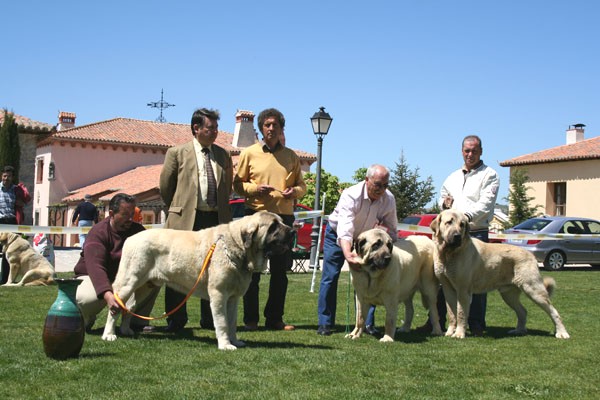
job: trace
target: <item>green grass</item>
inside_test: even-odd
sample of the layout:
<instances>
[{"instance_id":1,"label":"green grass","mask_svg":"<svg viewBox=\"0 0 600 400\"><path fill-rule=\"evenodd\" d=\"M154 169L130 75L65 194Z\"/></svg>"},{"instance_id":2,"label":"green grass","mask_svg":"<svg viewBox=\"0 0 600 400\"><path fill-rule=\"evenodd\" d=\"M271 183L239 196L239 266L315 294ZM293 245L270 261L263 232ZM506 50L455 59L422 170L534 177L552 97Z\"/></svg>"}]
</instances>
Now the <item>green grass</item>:
<instances>
[{"instance_id":1,"label":"green grass","mask_svg":"<svg viewBox=\"0 0 600 400\"><path fill-rule=\"evenodd\" d=\"M354 341L344 338L347 302L347 273L342 274L338 296L338 330L331 337L316 336L316 293L309 293L311 274L290 274L285 320L298 326L294 332L240 332L239 336L248 346L233 352L218 351L214 332L198 329L199 301L193 298L188 307L190 322L181 336L159 333L119 339L111 343L100 340L106 314L101 314L92 333L87 334L80 358L57 362L45 356L41 338L46 312L56 297L57 287L0 288L0 397L4 399L202 399L397 399L401 398L416 399L599 399L600 346L596 334L600 327L600 270L547 272L556 279L558 287L553 300L572 338L568 340L554 339L552 323L546 314L525 297L523 301L529 312L528 336L512 337L506 333L516 324L515 315L494 292L489 295L487 318L489 329L485 337L460 340L411 333L397 335L394 343L384 344L369 336ZM415 325L424 322L427 314L416 298ZM261 306L267 291L268 276L261 279ZM382 326L385 312L382 306L377 313L377 324ZM162 291L154 313L158 316L163 310ZM154 325L165 326L164 319Z\"/></svg>"}]
</instances>

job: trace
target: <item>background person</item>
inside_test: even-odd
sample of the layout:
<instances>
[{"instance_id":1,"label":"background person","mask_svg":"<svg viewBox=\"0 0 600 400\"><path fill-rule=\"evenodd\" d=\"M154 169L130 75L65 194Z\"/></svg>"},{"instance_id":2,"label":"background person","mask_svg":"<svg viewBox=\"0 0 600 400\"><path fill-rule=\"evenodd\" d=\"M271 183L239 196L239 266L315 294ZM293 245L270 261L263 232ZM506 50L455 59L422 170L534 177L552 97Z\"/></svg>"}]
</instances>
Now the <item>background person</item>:
<instances>
[{"instance_id":1,"label":"background person","mask_svg":"<svg viewBox=\"0 0 600 400\"><path fill-rule=\"evenodd\" d=\"M97 315L106 305L112 314L119 313L121 309L116 301L112 289L112 284L116 277L124 243L127 238L144 230L143 226L132 221L135 207L135 199L127 194L118 193L109 202L109 216L91 228L88 235L85 248L82 249L80 258L74 269L76 277L84 281L77 287L76 300L84 318L86 329L90 329L94 323ZM161 287L151 288L152 293L136 306L136 313L148 317ZM132 329L150 331L152 330L146 321L134 317L132 321Z\"/></svg>"},{"instance_id":2,"label":"background person","mask_svg":"<svg viewBox=\"0 0 600 400\"><path fill-rule=\"evenodd\" d=\"M377 227L386 230L395 242L397 238L397 219L395 198L392 193L388 191L390 172L385 166L375 164L368 168L365 180L344 190L334 210L330 216L325 232L323 251L323 271L321 279L318 302L318 334L327 336L331 334L336 321L337 291L339 276L345 260L351 268L360 268L358 256L352 249L353 242L362 232ZM375 307L371 306L365 322L365 332L374 335L378 334L374 324L374 313Z\"/></svg>"},{"instance_id":3,"label":"background person","mask_svg":"<svg viewBox=\"0 0 600 400\"><path fill-rule=\"evenodd\" d=\"M214 143L218 136L219 111L202 108L195 111L191 119L192 140L182 145L170 148L167 152L160 177L160 194L168 209L168 213L165 228L195 231L231 221L232 217L229 205L229 199L232 189L233 164L228 152ZM176 332L184 328L188 320L186 304L168 318L168 331ZM201 310L200 327L213 330L214 326L209 301L201 298ZM186 296L166 286L165 293L165 308L168 312L181 303ZM216 185L216 198L209 199L209 172L205 157L208 157Z\"/></svg>"},{"instance_id":4,"label":"background person","mask_svg":"<svg viewBox=\"0 0 600 400\"><path fill-rule=\"evenodd\" d=\"M276 109L271 108L262 111L258 117L258 127L263 136L263 142L255 144L243 150L239 159L237 173L234 178L234 189L240 195L246 197L246 215L250 215L258 211L264 210L279 214L286 225L292 227L294 220L294 201L305 194L306 186L303 180L299 158L294 151L284 146L281 139L285 125L285 119L282 113ZM290 250L281 255L273 256L269 259L270 276L269 295L264 311L265 327L275 330L292 330L296 328L292 325L286 324L283 320L285 300L287 291L288 279L286 274L292 265L291 242ZM244 297L244 321L246 330L258 330L259 314L259 285L261 273L254 273L249 287Z\"/></svg>"},{"instance_id":5,"label":"background person","mask_svg":"<svg viewBox=\"0 0 600 400\"><path fill-rule=\"evenodd\" d=\"M13 184L15 170L14 167L8 165L3 167L2 172L2 181L0 187L0 224L15 225L24 223L24 208L25 204L29 203L31 199L30 195L26 187L21 182L17 185ZM10 266L4 254L2 254L0 277L0 284L4 284L8 281Z\"/></svg>"},{"instance_id":6,"label":"background person","mask_svg":"<svg viewBox=\"0 0 600 400\"><path fill-rule=\"evenodd\" d=\"M98 212L97 208L91 201L91 195L87 194L84 197L84 201L78 204L76 208L72 217L72 224L75 224L77 221L77 227L88 227L93 226L94 223L98 223ZM81 248L83 248L87 235L88 234L80 233L79 236L79 244Z\"/></svg>"}]
</instances>

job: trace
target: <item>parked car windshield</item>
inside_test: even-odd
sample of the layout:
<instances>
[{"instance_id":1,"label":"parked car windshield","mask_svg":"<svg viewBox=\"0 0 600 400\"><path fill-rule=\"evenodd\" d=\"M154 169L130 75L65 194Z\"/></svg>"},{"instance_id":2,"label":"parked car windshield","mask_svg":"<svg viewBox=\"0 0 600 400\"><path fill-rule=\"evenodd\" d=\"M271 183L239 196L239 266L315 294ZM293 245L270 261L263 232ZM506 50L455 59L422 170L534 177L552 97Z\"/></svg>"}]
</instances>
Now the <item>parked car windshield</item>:
<instances>
[{"instance_id":1,"label":"parked car windshield","mask_svg":"<svg viewBox=\"0 0 600 400\"><path fill-rule=\"evenodd\" d=\"M553 221L547 219L533 218L535 219L530 219L523 222L513 227L513 229L526 230L535 231L539 231L543 229Z\"/></svg>"},{"instance_id":2,"label":"parked car windshield","mask_svg":"<svg viewBox=\"0 0 600 400\"><path fill-rule=\"evenodd\" d=\"M417 225L419 222L421 218L422 217L416 216L407 216L409 217L405 217L402 221L402 223L407 224L413 225Z\"/></svg>"}]
</instances>

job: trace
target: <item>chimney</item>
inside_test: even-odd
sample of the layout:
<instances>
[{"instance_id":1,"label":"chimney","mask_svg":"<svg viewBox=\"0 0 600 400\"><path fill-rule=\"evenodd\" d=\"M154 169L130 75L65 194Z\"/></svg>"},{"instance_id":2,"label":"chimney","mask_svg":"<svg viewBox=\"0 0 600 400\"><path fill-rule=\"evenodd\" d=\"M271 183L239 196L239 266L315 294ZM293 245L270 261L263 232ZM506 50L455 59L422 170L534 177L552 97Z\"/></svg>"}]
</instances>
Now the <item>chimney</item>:
<instances>
[{"instance_id":1,"label":"chimney","mask_svg":"<svg viewBox=\"0 0 600 400\"><path fill-rule=\"evenodd\" d=\"M58 116L58 120L57 131L65 130L66 129L73 128L75 125L76 114L68 112L60 111Z\"/></svg>"},{"instance_id":2,"label":"chimney","mask_svg":"<svg viewBox=\"0 0 600 400\"><path fill-rule=\"evenodd\" d=\"M236 114L236 122L232 144L235 147L239 147L244 148L252 145L258 141L257 137L257 133L254 128L253 123L255 114L252 111L238 110Z\"/></svg>"},{"instance_id":3,"label":"chimney","mask_svg":"<svg viewBox=\"0 0 600 400\"><path fill-rule=\"evenodd\" d=\"M573 124L575 125L570 125L567 131L566 132L566 144L568 145L576 143L581 141L584 140L584 129L586 125L582 124Z\"/></svg>"}]
</instances>

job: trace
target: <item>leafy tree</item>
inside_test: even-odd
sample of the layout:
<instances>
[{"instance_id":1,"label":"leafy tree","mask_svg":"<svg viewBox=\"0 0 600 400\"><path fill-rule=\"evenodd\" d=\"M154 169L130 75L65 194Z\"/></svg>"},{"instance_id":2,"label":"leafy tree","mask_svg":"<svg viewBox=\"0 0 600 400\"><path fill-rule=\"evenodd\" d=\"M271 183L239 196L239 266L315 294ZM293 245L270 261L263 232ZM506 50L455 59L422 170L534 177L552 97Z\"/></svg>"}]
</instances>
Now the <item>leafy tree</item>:
<instances>
[{"instance_id":1,"label":"leafy tree","mask_svg":"<svg viewBox=\"0 0 600 400\"><path fill-rule=\"evenodd\" d=\"M0 127L0 168L9 165L13 166L15 170L14 182L18 182L18 175L20 164L20 149L17 125L13 114L4 109L4 119L2 124Z\"/></svg>"},{"instance_id":2,"label":"leafy tree","mask_svg":"<svg viewBox=\"0 0 600 400\"><path fill-rule=\"evenodd\" d=\"M397 213L400 220L409 215L414 214L419 214L424 212L427 204L431 201L435 193L431 175L424 180L420 180L419 168L417 167L413 170L411 170L402 151L399 161L395 165L395 169L391 170L390 183L390 191L395 195Z\"/></svg>"},{"instance_id":3,"label":"leafy tree","mask_svg":"<svg viewBox=\"0 0 600 400\"><path fill-rule=\"evenodd\" d=\"M520 168L514 168L510 177L510 189L508 195L505 199L510 203L510 209L509 220L505 227L509 228L535 216L540 205L530 206L530 202L535 198L527 195L527 192L530 187L525 185L529 180L526 169Z\"/></svg>"},{"instance_id":4,"label":"leafy tree","mask_svg":"<svg viewBox=\"0 0 600 400\"><path fill-rule=\"evenodd\" d=\"M329 173L322 169L321 175L320 190L321 194L320 198L320 202L322 202L324 193L326 194L325 203L325 214L328 215L333 211L343 190L352 184L346 183L340 183L339 178ZM308 206L313 207L315 199L316 173L308 172L303 177L307 187L306 194L298 201L301 203ZM319 209L322 207L319 204Z\"/></svg>"},{"instance_id":5,"label":"leafy tree","mask_svg":"<svg viewBox=\"0 0 600 400\"><path fill-rule=\"evenodd\" d=\"M362 167L358 169L357 169L354 174L352 178L354 181L354 182L358 183L364 181L366 177L367 173L367 169L366 167Z\"/></svg>"}]
</instances>

